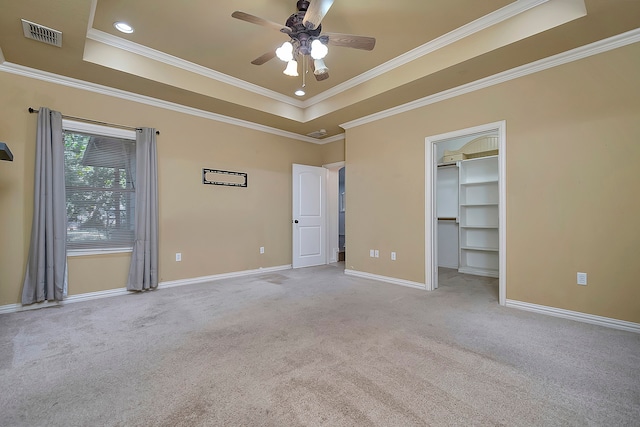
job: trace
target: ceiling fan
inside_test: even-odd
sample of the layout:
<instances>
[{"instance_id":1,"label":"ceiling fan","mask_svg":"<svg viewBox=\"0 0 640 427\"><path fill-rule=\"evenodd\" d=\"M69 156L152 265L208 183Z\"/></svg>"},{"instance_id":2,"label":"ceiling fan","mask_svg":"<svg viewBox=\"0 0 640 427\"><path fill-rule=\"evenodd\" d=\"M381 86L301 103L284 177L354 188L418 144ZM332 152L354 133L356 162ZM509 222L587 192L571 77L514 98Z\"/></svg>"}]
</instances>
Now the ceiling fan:
<instances>
[{"instance_id":1,"label":"ceiling fan","mask_svg":"<svg viewBox=\"0 0 640 427\"><path fill-rule=\"evenodd\" d=\"M328 51L327 45L353 48L371 51L374 47L376 42L375 38L348 34L322 32L321 21L335 0L298 0L296 5L298 11L292 14L283 25L239 11L232 12L232 17L251 23L274 29L288 35L290 39L277 49L268 52L250 62L255 65L261 65L276 57L288 63L284 75L298 76L296 58L303 58L303 69L306 65L306 58L310 56L313 60L315 77L319 82L329 77L328 69L323 60Z\"/></svg>"}]
</instances>

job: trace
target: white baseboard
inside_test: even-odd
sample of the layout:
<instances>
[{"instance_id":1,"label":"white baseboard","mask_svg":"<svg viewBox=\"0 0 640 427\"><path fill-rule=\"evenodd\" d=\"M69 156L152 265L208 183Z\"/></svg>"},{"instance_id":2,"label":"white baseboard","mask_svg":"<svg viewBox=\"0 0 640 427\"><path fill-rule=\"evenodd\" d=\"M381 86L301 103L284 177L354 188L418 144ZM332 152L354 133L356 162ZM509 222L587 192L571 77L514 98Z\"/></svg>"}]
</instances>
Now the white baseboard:
<instances>
[{"instance_id":1,"label":"white baseboard","mask_svg":"<svg viewBox=\"0 0 640 427\"><path fill-rule=\"evenodd\" d=\"M424 290L426 289L426 285L423 283L409 281L402 279L378 275L373 274L354 270L345 269L344 271L345 275L353 276L394 284Z\"/></svg>"},{"instance_id":2,"label":"white baseboard","mask_svg":"<svg viewBox=\"0 0 640 427\"><path fill-rule=\"evenodd\" d=\"M451 269L456 269L456 270L460 267L457 264L455 265L452 264L450 265L441 264L437 266L439 267Z\"/></svg>"},{"instance_id":3,"label":"white baseboard","mask_svg":"<svg viewBox=\"0 0 640 427\"><path fill-rule=\"evenodd\" d=\"M497 278L499 278L499 274L497 271L493 271L484 269L469 267L459 267L458 270L459 273L468 274L479 276Z\"/></svg>"},{"instance_id":4,"label":"white baseboard","mask_svg":"<svg viewBox=\"0 0 640 427\"><path fill-rule=\"evenodd\" d=\"M510 307L533 312L587 323L638 333L640 333L640 323L631 322L605 317L557 308L513 300L506 299L506 307Z\"/></svg>"},{"instance_id":5,"label":"white baseboard","mask_svg":"<svg viewBox=\"0 0 640 427\"><path fill-rule=\"evenodd\" d=\"M240 277L286 270L291 269L292 265L287 265L249 270L226 273L215 275L198 277L194 278L163 282L159 283L159 288L166 288L180 286L203 283L207 282Z\"/></svg>"},{"instance_id":6,"label":"white baseboard","mask_svg":"<svg viewBox=\"0 0 640 427\"><path fill-rule=\"evenodd\" d=\"M32 310L37 309L61 306L66 304L90 300L129 294L125 287L113 289L69 296L62 301L45 301L28 305L16 304L12 304L0 306L0 314Z\"/></svg>"},{"instance_id":7,"label":"white baseboard","mask_svg":"<svg viewBox=\"0 0 640 427\"><path fill-rule=\"evenodd\" d=\"M87 293L69 296L62 301L46 301L29 305L15 304L11 304L0 306L0 315L3 314L51 307L62 306L66 304L122 295L127 295L132 293L124 287L114 289ZM174 287L220 280L273 272L291 269L291 265L280 266L220 274L180 280L163 282L159 282L158 289Z\"/></svg>"},{"instance_id":8,"label":"white baseboard","mask_svg":"<svg viewBox=\"0 0 640 427\"><path fill-rule=\"evenodd\" d=\"M45 301L41 303L36 303L29 305L24 306L20 304L9 304L0 306L0 315L5 314L36 309L53 307L63 305L59 302L53 302Z\"/></svg>"}]
</instances>

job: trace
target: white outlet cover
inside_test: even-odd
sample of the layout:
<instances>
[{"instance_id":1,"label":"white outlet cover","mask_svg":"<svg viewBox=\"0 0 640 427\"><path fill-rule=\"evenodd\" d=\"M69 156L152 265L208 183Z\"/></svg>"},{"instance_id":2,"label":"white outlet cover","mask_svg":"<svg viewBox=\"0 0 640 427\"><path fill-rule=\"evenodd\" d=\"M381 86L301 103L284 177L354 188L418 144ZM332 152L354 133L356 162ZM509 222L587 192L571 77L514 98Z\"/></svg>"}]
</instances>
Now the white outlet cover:
<instances>
[{"instance_id":1,"label":"white outlet cover","mask_svg":"<svg viewBox=\"0 0 640 427\"><path fill-rule=\"evenodd\" d=\"M396 260L396 252L391 252L391 260Z\"/></svg>"},{"instance_id":2,"label":"white outlet cover","mask_svg":"<svg viewBox=\"0 0 640 427\"><path fill-rule=\"evenodd\" d=\"M370 257L375 257L375 251L372 249L370 249Z\"/></svg>"},{"instance_id":3,"label":"white outlet cover","mask_svg":"<svg viewBox=\"0 0 640 427\"><path fill-rule=\"evenodd\" d=\"M578 272L577 275L577 284L580 285L587 285L587 273Z\"/></svg>"},{"instance_id":4,"label":"white outlet cover","mask_svg":"<svg viewBox=\"0 0 640 427\"><path fill-rule=\"evenodd\" d=\"M379 250L375 250L375 257L378 258L379 258Z\"/></svg>"}]
</instances>

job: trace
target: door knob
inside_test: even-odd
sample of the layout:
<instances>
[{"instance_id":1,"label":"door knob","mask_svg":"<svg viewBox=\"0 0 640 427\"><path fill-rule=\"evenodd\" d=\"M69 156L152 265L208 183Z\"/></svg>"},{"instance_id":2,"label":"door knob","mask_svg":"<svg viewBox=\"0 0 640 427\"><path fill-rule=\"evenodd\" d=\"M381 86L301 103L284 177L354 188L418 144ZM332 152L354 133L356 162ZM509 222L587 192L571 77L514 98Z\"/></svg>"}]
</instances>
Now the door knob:
<instances>
[{"instance_id":1,"label":"door knob","mask_svg":"<svg viewBox=\"0 0 640 427\"><path fill-rule=\"evenodd\" d=\"M300 222L297 220L298 219L294 220L294 223L298 224Z\"/></svg>"}]
</instances>

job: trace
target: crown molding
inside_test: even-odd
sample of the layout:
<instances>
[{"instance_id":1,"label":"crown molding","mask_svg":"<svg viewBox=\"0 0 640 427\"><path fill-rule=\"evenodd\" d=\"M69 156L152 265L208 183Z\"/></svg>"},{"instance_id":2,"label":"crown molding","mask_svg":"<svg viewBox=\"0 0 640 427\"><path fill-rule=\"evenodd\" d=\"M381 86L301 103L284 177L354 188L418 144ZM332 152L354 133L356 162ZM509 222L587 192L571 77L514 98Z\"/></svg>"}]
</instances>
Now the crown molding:
<instances>
[{"instance_id":1,"label":"crown molding","mask_svg":"<svg viewBox=\"0 0 640 427\"><path fill-rule=\"evenodd\" d=\"M303 101L298 100L265 88L208 68L182 59L148 47L130 41L93 28L87 31L87 38L100 43L138 55L156 61L221 82L262 96L300 108L303 108Z\"/></svg>"},{"instance_id":2,"label":"crown molding","mask_svg":"<svg viewBox=\"0 0 640 427\"><path fill-rule=\"evenodd\" d=\"M568 51L524 65L463 85L441 92L395 107L339 125L344 129L349 129L396 115L482 89L522 77L579 60L635 43L640 42L640 28L633 30Z\"/></svg>"},{"instance_id":3,"label":"crown molding","mask_svg":"<svg viewBox=\"0 0 640 427\"><path fill-rule=\"evenodd\" d=\"M406 112L524 76L548 69L631 44L640 42L640 28L525 65L473 82L361 118L340 125L343 129L348 129ZM320 140L291 132L178 104L113 88L30 68L4 61L0 49L0 71L114 97L229 124L314 144L326 144L344 139L346 135L342 134Z\"/></svg>"},{"instance_id":4,"label":"crown molding","mask_svg":"<svg viewBox=\"0 0 640 427\"><path fill-rule=\"evenodd\" d=\"M303 102L304 109L339 94L358 85L373 79L435 51L443 48L464 38L479 32L545 3L550 0L519 0L469 23L405 53L357 76L333 87Z\"/></svg>"},{"instance_id":5,"label":"crown molding","mask_svg":"<svg viewBox=\"0 0 640 427\"><path fill-rule=\"evenodd\" d=\"M95 16L97 7L97 0L91 0L91 4L89 14L87 26L87 32L91 30L93 28L93 24L95 20Z\"/></svg>"},{"instance_id":6,"label":"crown molding","mask_svg":"<svg viewBox=\"0 0 640 427\"><path fill-rule=\"evenodd\" d=\"M331 143L345 139L345 135L346 134L342 133L331 137L327 137L319 140L316 140L318 144L326 144Z\"/></svg>"},{"instance_id":7,"label":"crown molding","mask_svg":"<svg viewBox=\"0 0 640 427\"><path fill-rule=\"evenodd\" d=\"M87 38L104 44L185 70L268 98L304 109L337 95L358 85L378 77L392 70L407 64L419 58L458 41L547 2L551 0L518 0L508 5L409 51L372 69L346 81L304 101L299 100L211 69L127 40L90 27L87 32ZM95 5L91 12L95 13ZM94 19L90 19L90 26Z\"/></svg>"},{"instance_id":8,"label":"crown molding","mask_svg":"<svg viewBox=\"0 0 640 427\"><path fill-rule=\"evenodd\" d=\"M4 72L77 89L109 96L160 108L229 124L284 137L296 140L320 145L345 138L343 134L321 140L244 120L234 118L174 103L105 86L59 75L7 62L3 62L0 66L0 72Z\"/></svg>"}]
</instances>

